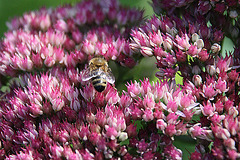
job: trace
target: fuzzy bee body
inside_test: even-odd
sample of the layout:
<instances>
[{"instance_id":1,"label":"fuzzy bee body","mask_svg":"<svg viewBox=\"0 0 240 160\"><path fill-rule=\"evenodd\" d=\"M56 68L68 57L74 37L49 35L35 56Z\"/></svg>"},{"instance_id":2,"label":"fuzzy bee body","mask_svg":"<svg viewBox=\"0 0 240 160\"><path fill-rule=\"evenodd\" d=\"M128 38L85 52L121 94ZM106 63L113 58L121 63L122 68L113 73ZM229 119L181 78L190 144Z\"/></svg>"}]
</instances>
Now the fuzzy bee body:
<instances>
[{"instance_id":1,"label":"fuzzy bee body","mask_svg":"<svg viewBox=\"0 0 240 160\"><path fill-rule=\"evenodd\" d=\"M115 81L115 79L112 73L110 67L109 69L107 61L103 58L104 57L99 56L92 58L89 62L88 68L83 71L82 78L83 81L86 81L90 80L96 90L96 91L101 92L105 90L107 85L107 83L113 84Z\"/></svg>"},{"instance_id":2,"label":"fuzzy bee body","mask_svg":"<svg viewBox=\"0 0 240 160\"><path fill-rule=\"evenodd\" d=\"M107 85L107 81L99 76L92 78L92 83L95 89L99 92L101 92L105 90Z\"/></svg>"}]
</instances>

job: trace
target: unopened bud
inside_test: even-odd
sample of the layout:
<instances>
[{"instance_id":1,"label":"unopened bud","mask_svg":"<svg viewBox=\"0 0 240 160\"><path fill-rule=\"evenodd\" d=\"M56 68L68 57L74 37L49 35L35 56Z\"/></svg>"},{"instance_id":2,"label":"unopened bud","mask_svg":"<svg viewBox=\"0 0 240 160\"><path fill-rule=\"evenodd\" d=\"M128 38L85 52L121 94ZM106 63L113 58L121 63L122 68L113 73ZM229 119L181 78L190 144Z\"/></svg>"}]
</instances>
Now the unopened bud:
<instances>
[{"instance_id":1,"label":"unopened bud","mask_svg":"<svg viewBox=\"0 0 240 160\"><path fill-rule=\"evenodd\" d=\"M201 68L200 70L199 66L195 65L194 67L193 65L192 72L193 74L197 74L196 75L201 73Z\"/></svg>"},{"instance_id":2,"label":"unopened bud","mask_svg":"<svg viewBox=\"0 0 240 160\"><path fill-rule=\"evenodd\" d=\"M229 12L229 16L234 19L238 17L238 14L236 10L231 11Z\"/></svg>"},{"instance_id":3,"label":"unopened bud","mask_svg":"<svg viewBox=\"0 0 240 160\"><path fill-rule=\"evenodd\" d=\"M163 42L164 49L167 50L171 50L173 45L173 42L172 41L168 36Z\"/></svg>"},{"instance_id":4,"label":"unopened bud","mask_svg":"<svg viewBox=\"0 0 240 160\"><path fill-rule=\"evenodd\" d=\"M202 79L200 75L194 75L193 77L193 81L196 87L197 86L198 86L202 84Z\"/></svg>"},{"instance_id":5,"label":"unopened bud","mask_svg":"<svg viewBox=\"0 0 240 160\"><path fill-rule=\"evenodd\" d=\"M198 40L199 40L200 36L196 33L195 32L192 36L192 41L195 42Z\"/></svg>"},{"instance_id":6,"label":"unopened bud","mask_svg":"<svg viewBox=\"0 0 240 160\"><path fill-rule=\"evenodd\" d=\"M218 43L214 43L211 47L211 50L214 55L216 55L221 49L221 47Z\"/></svg>"},{"instance_id":7,"label":"unopened bud","mask_svg":"<svg viewBox=\"0 0 240 160\"><path fill-rule=\"evenodd\" d=\"M196 42L198 50L199 49L200 49L204 47L204 41L202 39L198 39Z\"/></svg>"},{"instance_id":8,"label":"unopened bud","mask_svg":"<svg viewBox=\"0 0 240 160\"><path fill-rule=\"evenodd\" d=\"M125 132L121 132L119 136L119 140L122 141L126 141L124 140L128 139L128 134Z\"/></svg>"},{"instance_id":9,"label":"unopened bud","mask_svg":"<svg viewBox=\"0 0 240 160\"><path fill-rule=\"evenodd\" d=\"M207 65L206 68L207 71L211 76L215 74L216 72L216 68L212 65Z\"/></svg>"}]
</instances>

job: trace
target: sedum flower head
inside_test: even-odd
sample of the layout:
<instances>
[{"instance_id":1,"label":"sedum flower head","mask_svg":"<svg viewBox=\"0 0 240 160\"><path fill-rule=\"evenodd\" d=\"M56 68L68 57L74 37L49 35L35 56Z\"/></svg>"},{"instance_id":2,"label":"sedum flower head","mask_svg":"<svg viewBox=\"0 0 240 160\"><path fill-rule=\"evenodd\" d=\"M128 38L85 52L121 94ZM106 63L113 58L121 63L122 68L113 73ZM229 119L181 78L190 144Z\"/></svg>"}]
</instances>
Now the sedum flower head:
<instances>
[{"instance_id":1,"label":"sedum flower head","mask_svg":"<svg viewBox=\"0 0 240 160\"><path fill-rule=\"evenodd\" d=\"M142 19L142 12L134 9L127 9L120 6L116 0L108 0L106 1L85 1L75 5L76 6L62 6L55 9L43 9L26 13L21 17L16 18L9 22L8 25L9 30L5 35L5 37L1 43L0 56L0 73L6 75L14 76L18 74L22 71L32 72L40 70L43 68L56 66L71 67L75 67L78 65L83 65L95 55L102 55L108 60L113 60L119 62L122 66L133 67L136 63L137 59L133 59L133 53L130 51L128 38L130 29L134 24ZM130 60L134 62L129 62Z\"/></svg>"},{"instance_id":2,"label":"sedum flower head","mask_svg":"<svg viewBox=\"0 0 240 160\"><path fill-rule=\"evenodd\" d=\"M135 9L124 8L116 0L106 0L102 1L93 0L80 2L74 6L67 5L52 9L45 8L27 13L20 17L14 19L8 23L9 29L0 43L0 66L1 80L0 85L9 83L9 92L1 93L0 104L0 159L167 159L182 159L183 152L174 145L177 136L188 136L197 141L195 151L189 155L190 159L239 159L240 155L239 146L239 87L239 47L236 47L233 53L226 53L224 57L221 52L223 39L227 34L237 45L239 40L237 34L238 23L232 23L233 19L237 22L238 18L236 10L239 3L231 1L224 2L216 1L161 1L153 0L153 8L157 14L140 26L143 12ZM114 61L118 64L130 68L134 67L141 57L154 57L156 61L156 66L159 70L155 75L159 80L151 83L148 78L126 82L126 90L120 91L117 84L106 84L106 89L101 92L96 91L91 81L83 81L83 70L90 59L97 55L101 55L108 61ZM182 84L176 84L176 74L182 77ZM216 26L216 16L220 22Z\"/></svg>"}]
</instances>

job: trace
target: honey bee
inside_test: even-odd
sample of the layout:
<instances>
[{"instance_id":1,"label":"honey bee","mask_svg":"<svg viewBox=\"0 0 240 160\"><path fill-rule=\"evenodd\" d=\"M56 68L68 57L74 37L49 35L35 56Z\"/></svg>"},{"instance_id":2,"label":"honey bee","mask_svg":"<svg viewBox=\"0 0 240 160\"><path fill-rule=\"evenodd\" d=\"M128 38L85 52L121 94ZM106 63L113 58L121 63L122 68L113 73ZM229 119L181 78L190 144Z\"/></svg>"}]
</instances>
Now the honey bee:
<instances>
[{"instance_id":1,"label":"honey bee","mask_svg":"<svg viewBox=\"0 0 240 160\"><path fill-rule=\"evenodd\" d=\"M107 82L111 84L112 84L115 82L115 78L112 73L111 70L108 65L107 61L101 56L96 56L90 60L88 65L87 69L85 69L82 73L82 80L85 81L91 80L91 82L96 90L96 91L101 92L105 90L107 85Z\"/></svg>"}]
</instances>

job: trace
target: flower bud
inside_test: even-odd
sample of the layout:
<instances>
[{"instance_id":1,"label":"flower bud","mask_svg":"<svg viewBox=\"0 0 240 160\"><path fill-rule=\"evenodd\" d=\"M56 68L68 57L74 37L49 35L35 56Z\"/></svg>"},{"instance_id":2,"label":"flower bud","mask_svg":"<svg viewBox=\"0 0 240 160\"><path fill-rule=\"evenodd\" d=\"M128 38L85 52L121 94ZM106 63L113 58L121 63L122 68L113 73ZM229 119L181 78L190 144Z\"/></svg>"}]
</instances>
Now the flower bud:
<instances>
[{"instance_id":1,"label":"flower bud","mask_svg":"<svg viewBox=\"0 0 240 160\"><path fill-rule=\"evenodd\" d=\"M167 37L163 42L164 49L167 50L171 50L173 46L173 42L172 42L171 38Z\"/></svg>"},{"instance_id":2,"label":"flower bud","mask_svg":"<svg viewBox=\"0 0 240 160\"><path fill-rule=\"evenodd\" d=\"M122 141L126 141L124 140L128 139L128 134L125 132L121 132L119 136L119 140Z\"/></svg>"},{"instance_id":3,"label":"flower bud","mask_svg":"<svg viewBox=\"0 0 240 160\"><path fill-rule=\"evenodd\" d=\"M196 42L197 48L200 49L204 47L204 41L202 39L198 39Z\"/></svg>"},{"instance_id":4,"label":"flower bud","mask_svg":"<svg viewBox=\"0 0 240 160\"><path fill-rule=\"evenodd\" d=\"M202 79L200 75L194 75L193 77L193 81L196 87L197 86L198 86L202 84Z\"/></svg>"},{"instance_id":5,"label":"flower bud","mask_svg":"<svg viewBox=\"0 0 240 160\"><path fill-rule=\"evenodd\" d=\"M219 44L215 43L211 46L211 50L213 54L214 55L218 54L221 49L221 46Z\"/></svg>"},{"instance_id":6,"label":"flower bud","mask_svg":"<svg viewBox=\"0 0 240 160\"><path fill-rule=\"evenodd\" d=\"M200 36L196 33L195 32L192 36L192 41L195 42L198 40L199 40Z\"/></svg>"},{"instance_id":7,"label":"flower bud","mask_svg":"<svg viewBox=\"0 0 240 160\"><path fill-rule=\"evenodd\" d=\"M196 66L193 66L192 71L192 73L196 75L201 73L201 70L198 65L194 65Z\"/></svg>"},{"instance_id":8,"label":"flower bud","mask_svg":"<svg viewBox=\"0 0 240 160\"><path fill-rule=\"evenodd\" d=\"M146 57L148 57L153 55L153 50L151 48L142 46L141 49L141 54Z\"/></svg>"},{"instance_id":9,"label":"flower bud","mask_svg":"<svg viewBox=\"0 0 240 160\"><path fill-rule=\"evenodd\" d=\"M162 130L162 131L165 130L166 126L167 128L167 123L163 121L165 120L161 119L158 119L156 124L156 128Z\"/></svg>"},{"instance_id":10,"label":"flower bud","mask_svg":"<svg viewBox=\"0 0 240 160\"><path fill-rule=\"evenodd\" d=\"M206 68L207 71L211 76L215 74L216 72L216 68L212 65L207 65Z\"/></svg>"},{"instance_id":11,"label":"flower bud","mask_svg":"<svg viewBox=\"0 0 240 160\"><path fill-rule=\"evenodd\" d=\"M238 17L238 14L236 10L231 11L229 12L229 16L234 19Z\"/></svg>"}]
</instances>

